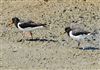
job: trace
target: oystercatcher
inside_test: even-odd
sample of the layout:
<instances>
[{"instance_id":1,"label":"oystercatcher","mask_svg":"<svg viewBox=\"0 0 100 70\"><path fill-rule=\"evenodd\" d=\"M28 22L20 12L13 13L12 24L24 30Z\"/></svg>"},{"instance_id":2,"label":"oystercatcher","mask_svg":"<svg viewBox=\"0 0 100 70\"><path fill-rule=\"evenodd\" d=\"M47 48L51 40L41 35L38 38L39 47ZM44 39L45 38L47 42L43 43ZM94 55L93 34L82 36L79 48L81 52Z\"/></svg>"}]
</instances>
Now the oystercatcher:
<instances>
[{"instance_id":1,"label":"oystercatcher","mask_svg":"<svg viewBox=\"0 0 100 70\"><path fill-rule=\"evenodd\" d=\"M17 28L22 31L30 37L32 38L32 32L31 31L35 29L42 28L46 26L46 24L42 24L38 23L40 24L37 23L37 24L34 22L33 21L21 22L19 18L15 17L13 18L12 19L12 23L14 23Z\"/></svg>"},{"instance_id":2,"label":"oystercatcher","mask_svg":"<svg viewBox=\"0 0 100 70\"><path fill-rule=\"evenodd\" d=\"M84 29L77 29L79 28L74 29L76 28L73 29L69 27L66 27L65 30L65 34L67 31L68 36L77 41L78 42L78 46L80 46L80 41L85 39L86 38L93 33L86 31L82 30Z\"/></svg>"}]
</instances>

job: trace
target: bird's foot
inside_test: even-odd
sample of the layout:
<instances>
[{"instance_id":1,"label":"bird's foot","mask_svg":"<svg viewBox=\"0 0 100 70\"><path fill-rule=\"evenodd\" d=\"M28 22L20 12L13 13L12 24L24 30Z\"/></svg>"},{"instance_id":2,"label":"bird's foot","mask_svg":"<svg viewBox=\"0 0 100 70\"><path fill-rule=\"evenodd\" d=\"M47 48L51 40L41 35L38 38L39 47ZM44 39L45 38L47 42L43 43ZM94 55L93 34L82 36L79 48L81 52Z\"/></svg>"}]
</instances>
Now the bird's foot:
<instances>
[{"instance_id":1,"label":"bird's foot","mask_svg":"<svg viewBox=\"0 0 100 70\"><path fill-rule=\"evenodd\" d=\"M24 42L26 40L22 39L18 39L20 40L17 40L17 42Z\"/></svg>"}]
</instances>

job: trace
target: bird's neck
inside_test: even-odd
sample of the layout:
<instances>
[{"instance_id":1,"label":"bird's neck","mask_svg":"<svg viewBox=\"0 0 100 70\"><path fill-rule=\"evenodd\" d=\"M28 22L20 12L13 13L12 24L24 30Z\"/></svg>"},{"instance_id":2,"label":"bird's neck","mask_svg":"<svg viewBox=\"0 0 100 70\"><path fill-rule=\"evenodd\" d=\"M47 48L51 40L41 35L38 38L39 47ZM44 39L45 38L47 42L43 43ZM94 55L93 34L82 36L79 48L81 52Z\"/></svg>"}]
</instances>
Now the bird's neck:
<instances>
[{"instance_id":1,"label":"bird's neck","mask_svg":"<svg viewBox=\"0 0 100 70\"><path fill-rule=\"evenodd\" d=\"M69 37L71 32L71 31L68 31L67 33Z\"/></svg>"},{"instance_id":2,"label":"bird's neck","mask_svg":"<svg viewBox=\"0 0 100 70\"><path fill-rule=\"evenodd\" d=\"M18 29L18 23L20 22L15 22L15 25Z\"/></svg>"}]
</instances>

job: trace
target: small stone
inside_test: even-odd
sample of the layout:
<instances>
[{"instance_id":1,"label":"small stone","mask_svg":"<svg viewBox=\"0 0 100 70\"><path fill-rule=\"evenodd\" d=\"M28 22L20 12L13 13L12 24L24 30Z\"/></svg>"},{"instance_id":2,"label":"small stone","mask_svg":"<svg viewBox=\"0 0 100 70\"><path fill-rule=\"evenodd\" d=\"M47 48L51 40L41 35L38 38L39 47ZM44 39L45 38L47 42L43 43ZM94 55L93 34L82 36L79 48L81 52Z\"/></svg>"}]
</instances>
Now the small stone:
<instances>
[{"instance_id":1,"label":"small stone","mask_svg":"<svg viewBox=\"0 0 100 70\"><path fill-rule=\"evenodd\" d=\"M46 58L43 58L43 60L46 60Z\"/></svg>"},{"instance_id":2,"label":"small stone","mask_svg":"<svg viewBox=\"0 0 100 70\"><path fill-rule=\"evenodd\" d=\"M17 50L13 50L12 52L17 52Z\"/></svg>"},{"instance_id":3,"label":"small stone","mask_svg":"<svg viewBox=\"0 0 100 70\"><path fill-rule=\"evenodd\" d=\"M43 0L46 2L48 2L48 0Z\"/></svg>"},{"instance_id":4,"label":"small stone","mask_svg":"<svg viewBox=\"0 0 100 70\"><path fill-rule=\"evenodd\" d=\"M85 0L84 0L82 1L87 1Z\"/></svg>"},{"instance_id":5,"label":"small stone","mask_svg":"<svg viewBox=\"0 0 100 70\"><path fill-rule=\"evenodd\" d=\"M18 42L22 42L24 40L21 39L19 40L16 41Z\"/></svg>"},{"instance_id":6,"label":"small stone","mask_svg":"<svg viewBox=\"0 0 100 70\"><path fill-rule=\"evenodd\" d=\"M67 11L65 10L64 8L63 13Z\"/></svg>"}]
</instances>

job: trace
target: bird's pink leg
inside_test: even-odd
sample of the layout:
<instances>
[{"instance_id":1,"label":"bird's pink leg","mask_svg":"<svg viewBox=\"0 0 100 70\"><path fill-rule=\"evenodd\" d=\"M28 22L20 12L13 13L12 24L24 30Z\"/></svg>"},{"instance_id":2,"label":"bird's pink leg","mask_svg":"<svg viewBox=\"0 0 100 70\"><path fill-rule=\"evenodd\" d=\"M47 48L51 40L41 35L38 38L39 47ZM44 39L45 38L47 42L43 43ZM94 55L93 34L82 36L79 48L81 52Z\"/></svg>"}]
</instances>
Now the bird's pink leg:
<instances>
[{"instance_id":1,"label":"bird's pink leg","mask_svg":"<svg viewBox=\"0 0 100 70\"><path fill-rule=\"evenodd\" d=\"M30 38L32 39L33 37L32 36L32 32L23 32L25 37Z\"/></svg>"}]
</instances>

